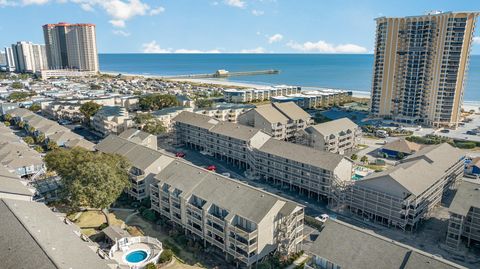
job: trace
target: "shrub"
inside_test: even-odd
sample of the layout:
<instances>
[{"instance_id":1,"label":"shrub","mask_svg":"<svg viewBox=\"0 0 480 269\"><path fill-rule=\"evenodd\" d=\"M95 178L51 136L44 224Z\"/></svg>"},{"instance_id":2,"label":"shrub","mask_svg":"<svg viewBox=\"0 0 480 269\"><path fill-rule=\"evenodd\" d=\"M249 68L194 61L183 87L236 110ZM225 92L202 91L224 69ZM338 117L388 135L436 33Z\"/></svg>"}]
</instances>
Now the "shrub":
<instances>
[{"instance_id":1,"label":"shrub","mask_svg":"<svg viewBox=\"0 0 480 269\"><path fill-rule=\"evenodd\" d=\"M156 269L157 268L155 264L151 263L148 263L145 267L145 269Z\"/></svg>"},{"instance_id":2,"label":"shrub","mask_svg":"<svg viewBox=\"0 0 480 269\"><path fill-rule=\"evenodd\" d=\"M7 128L8 127L11 125L10 122L6 121L5 120L4 124Z\"/></svg>"},{"instance_id":3,"label":"shrub","mask_svg":"<svg viewBox=\"0 0 480 269\"><path fill-rule=\"evenodd\" d=\"M350 160L357 160L358 158L359 157L355 154L352 154L350 158L352 159Z\"/></svg>"},{"instance_id":4,"label":"shrub","mask_svg":"<svg viewBox=\"0 0 480 269\"><path fill-rule=\"evenodd\" d=\"M141 213L144 218L150 221L155 222L157 220L157 216L156 216L155 212L150 209L146 209Z\"/></svg>"},{"instance_id":5,"label":"shrub","mask_svg":"<svg viewBox=\"0 0 480 269\"><path fill-rule=\"evenodd\" d=\"M469 141L463 142L459 141L455 141L454 144L454 146L462 149L471 149L476 147L476 143L474 142Z\"/></svg>"},{"instance_id":6,"label":"shrub","mask_svg":"<svg viewBox=\"0 0 480 269\"><path fill-rule=\"evenodd\" d=\"M161 264L166 263L171 261L173 257L173 253L172 250L168 249L164 249L164 250L161 254L159 258L158 263Z\"/></svg>"},{"instance_id":7,"label":"shrub","mask_svg":"<svg viewBox=\"0 0 480 269\"><path fill-rule=\"evenodd\" d=\"M107 223L103 223L97 228L100 230L102 230L108 227L109 225Z\"/></svg>"}]
</instances>

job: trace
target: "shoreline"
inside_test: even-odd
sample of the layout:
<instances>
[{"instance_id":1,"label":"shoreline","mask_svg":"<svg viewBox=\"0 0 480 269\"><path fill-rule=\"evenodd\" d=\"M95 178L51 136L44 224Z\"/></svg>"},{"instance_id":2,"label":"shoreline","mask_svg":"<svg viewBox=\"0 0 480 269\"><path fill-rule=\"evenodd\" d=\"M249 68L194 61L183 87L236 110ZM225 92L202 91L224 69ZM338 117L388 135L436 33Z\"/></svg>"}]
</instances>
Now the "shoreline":
<instances>
[{"instance_id":1,"label":"shoreline","mask_svg":"<svg viewBox=\"0 0 480 269\"><path fill-rule=\"evenodd\" d=\"M173 76L167 76L144 74L139 74L125 73L109 71L101 71L100 74L105 74L115 76L119 74L123 76L140 77L158 79L180 82L188 82L202 84L207 84L219 86L237 87L250 88L259 88L277 85L279 84L264 83L266 84L260 84L253 82L240 82L218 79L200 78L202 79L190 78L176 78ZM465 100L462 105L463 110L471 110L480 111L480 101ZM343 89L352 92L352 97L370 99L370 91L363 91ZM300 87L307 89L324 88L329 88L327 87L304 87L300 85Z\"/></svg>"}]
</instances>

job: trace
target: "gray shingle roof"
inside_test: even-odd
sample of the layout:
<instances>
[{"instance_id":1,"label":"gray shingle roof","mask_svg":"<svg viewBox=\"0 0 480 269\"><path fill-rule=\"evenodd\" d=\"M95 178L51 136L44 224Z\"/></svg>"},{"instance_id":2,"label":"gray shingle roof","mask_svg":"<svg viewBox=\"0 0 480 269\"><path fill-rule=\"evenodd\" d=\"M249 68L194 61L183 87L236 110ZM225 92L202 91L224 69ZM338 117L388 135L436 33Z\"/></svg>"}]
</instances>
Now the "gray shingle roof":
<instances>
[{"instance_id":1,"label":"gray shingle roof","mask_svg":"<svg viewBox=\"0 0 480 269\"><path fill-rule=\"evenodd\" d=\"M280 123L285 124L288 122L289 118L288 118L278 110L271 104L266 104L257 107L250 112L248 113L253 113L253 111L257 112L259 114L268 121L272 123Z\"/></svg>"},{"instance_id":2,"label":"gray shingle roof","mask_svg":"<svg viewBox=\"0 0 480 269\"><path fill-rule=\"evenodd\" d=\"M411 154L419 151L422 147L421 145L413 142L408 141L404 139L399 139L388 143L382 147L384 149L393 151L400 152L407 154Z\"/></svg>"},{"instance_id":3,"label":"gray shingle roof","mask_svg":"<svg viewBox=\"0 0 480 269\"><path fill-rule=\"evenodd\" d=\"M292 160L324 169L328 170L333 171L344 158L342 155L332 153L318 150L308 147L301 145L283 141L281 141L271 138L261 146L258 150L263 152L287 159Z\"/></svg>"},{"instance_id":4,"label":"gray shingle roof","mask_svg":"<svg viewBox=\"0 0 480 269\"><path fill-rule=\"evenodd\" d=\"M194 126L206 129L210 129L218 123L218 120L213 119L206 115L193 113L194 112L183 111L172 119L172 121L177 122L183 123Z\"/></svg>"},{"instance_id":5,"label":"gray shingle roof","mask_svg":"<svg viewBox=\"0 0 480 269\"><path fill-rule=\"evenodd\" d=\"M455 194L455 196L451 204L450 203L449 211L453 213L465 216L467 215L471 207L480 208L480 184L467 181L462 181L459 185Z\"/></svg>"},{"instance_id":6,"label":"gray shingle roof","mask_svg":"<svg viewBox=\"0 0 480 269\"><path fill-rule=\"evenodd\" d=\"M189 164L177 160L171 163L154 177L158 180L182 191L182 195L186 198L192 194L229 211L230 214L236 214L256 223L258 223L277 205L297 207L301 208L303 206L240 182ZM293 210L287 208L285 212Z\"/></svg>"},{"instance_id":7,"label":"gray shingle roof","mask_svg":"<svg viewBox=\"0 0 480 269\"><path fill-rule=\"evenodd\" d=\"M444 269L465 268L461 266L443 259L437 258L432 255L411 247L378 235L374 233L337 220L327 220L322 231L308 252L328 260L344 269L377 269L412 268L433 269L440 268Z\"/></svg>"},{"instance_id":8,"label":"gray shingle roof","mask_svg":"<svg viewBox=\"0 0 480 269\"><path fill-rule=\"evenodd\" d=\"M294 120L307 119L311 118L311 116L296 104L293 102L280 102L276 103L272 103L272 105L290 119Z\"/></svg>"},{"instance_id":9,"label":"gray shingle roof","mask_svg":"<svg viewBox=\"0 0 480 269\"><path fill-rule=\"evenodd\" d=\"M84 242L75 234L72 226L64 224L58 217L54 215L48 207L41 203L21 201L8 199L0 199L0 228L2 232L0 236L0 258L3 268L48 269L53 268L80 268L109 268L106 264L116 264L111 260L103 260L89 247L89 243Z\"/></svg>"},{"instance_id":10,"label":"gray shingle roof","mask_svg":"<svg viewBox=\"0 0 480 269\"><path fill-rule=\"evenodd\" d=\"M333 134L336 135L341 132L349 129L353 131L354 130L358 128L358 126L348 118L342 118L335 120L310 126L305 131L310 132L307 130L314 130L321 134L321 135L326 136Z\"/></svg>"},{"instance_id":11,"label":"gray shingle roof","mask_svg":"<svg viewBox=\"0 0 480 269\"><path fill-rule=\"evenodd\" d=\"M5 193L17 195L28 196L33 196L33 192L25 185L19 180L21 180L17 175L13 174L6 169L5 167L0 165L0 193Z\"/></svg>"},{"instance_id":12,"label":"gray shingle roof","mask_svg":"<svg viewBox=\"0 0 480 269\"><path fill-rule=\"evenodd\" d=\"M109 153L113 153L118 154L125 157L130 161L132 165L144 171L148 170L150 168L154 168L158 171L169 163L175 159L171 157L166 155L165 155L158 151L147 147L142 145L137 144L133 142L115 135L109 135L95 146L96 149L102 152Z\"/></svg>"},{"instance_id":13,"label":"gray shingle roof","mask_svg":"<svg viewBox=\"0 0 480 269\"><path fill-rule=\"evenodd\" d=\"M461 151L445 143L441 145L430 146L422 149L418 152L406 158L398 165L392 168L382 172L372 174L361 180L356 181L356 185L362 185L366 182L370 183L375 180L387 183L391 180L399 184L409 192L414 195L418 196L432 186L454 163L458 162L463 155Z\"/></svg>"},{"instance_id":14,"label":"gray shingle roof","mask_svg":"<svg viewBox=\"0 0 480 269\"><path fill-rule=\"evenodd\" d=\"M229 122L219 122L212 128L209 130L213 133L222 135L245 141L248 141L254 136L258 133L262 131L260 130L255 128L242 125Z\"/></svg>"}]
</instances>

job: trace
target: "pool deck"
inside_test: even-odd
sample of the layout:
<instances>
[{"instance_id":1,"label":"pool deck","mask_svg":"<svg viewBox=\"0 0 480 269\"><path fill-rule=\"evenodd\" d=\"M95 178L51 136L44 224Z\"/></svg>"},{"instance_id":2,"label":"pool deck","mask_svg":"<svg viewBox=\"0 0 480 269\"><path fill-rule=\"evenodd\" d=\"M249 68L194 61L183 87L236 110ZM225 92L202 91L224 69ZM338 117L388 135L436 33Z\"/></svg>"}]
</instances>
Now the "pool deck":
<instances>
[{"instance_id":1,"label":"pool deck","mask_svg":"<svg viewBox=\"0 0 480 269\"><path fill-rule=\"evenodd\" d=\"M140 242L131 242L126 246L122 249L118 249L112 253L110 253L110 258L113 259L119 263L119 265L125 265L130 267L135 265L141 267L145 265L145 263L151 262L153 258L161 253L162 249L161 245L157 246L158 245L153 243L147 242ZM127 254L131 253L135 251L139 251L140 250L144 251L149 255L145 259L137 263L133 263L127 262L125 258Z\"/></svg>"}]
</instances>

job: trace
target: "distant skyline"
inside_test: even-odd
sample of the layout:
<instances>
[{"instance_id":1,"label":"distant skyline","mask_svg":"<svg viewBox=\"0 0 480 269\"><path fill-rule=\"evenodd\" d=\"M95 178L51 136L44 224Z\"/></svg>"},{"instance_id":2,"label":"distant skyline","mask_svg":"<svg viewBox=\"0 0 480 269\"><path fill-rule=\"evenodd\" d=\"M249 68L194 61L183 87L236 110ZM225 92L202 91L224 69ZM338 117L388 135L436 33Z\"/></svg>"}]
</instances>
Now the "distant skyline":
<instances>
[{"instance_id":1,"label":"distant skyline","mask_svg":"<svg viewBox=\"0 0 480 269\"><path fill-rule=\"evenodd\" d=\"M0 44L2 48L18 41L30 41L44 44L42 25L49 23L65 22L76 23L93 23L97 25L97 45L100 53L306 53L372 53L374 48L375 28L374 18L382 16L405 16L420 15L432 10L453 11L480 11L480 1L472 0L456 0L452 1L422 0L383 1L379 0L346 0L340 1L320 0L168 0L0 0L0 16L3 22L0 26ZM480 33L477 29L472 54L480 54Z\"/></svg>"}]
</instances>

